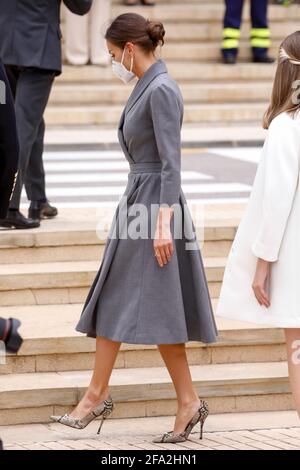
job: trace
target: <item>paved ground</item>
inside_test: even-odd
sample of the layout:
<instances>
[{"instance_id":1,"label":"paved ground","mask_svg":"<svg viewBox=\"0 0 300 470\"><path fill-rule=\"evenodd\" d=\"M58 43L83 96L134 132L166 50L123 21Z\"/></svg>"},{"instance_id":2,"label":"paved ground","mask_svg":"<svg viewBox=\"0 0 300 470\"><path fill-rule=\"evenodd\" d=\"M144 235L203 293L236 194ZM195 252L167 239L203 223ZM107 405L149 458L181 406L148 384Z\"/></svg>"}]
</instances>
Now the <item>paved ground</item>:
<instances>
[{"instance_id":1,"label":"paved ground","mask_svg":"<svg viewBox=\"0 0 300 470\"><path fill-rule=\"evenodd\" d=\"M71 450L76 449L85 450L161 450L165 449L186 450L300 450L300 422L295 412L269 412L211 415L205 425L203 441L199 440L198 425L188 441L178 444L155 444L151 442L153 437L171 429L174 417L165 417L126 419L109 419L103 426L100 437L96 433L98 425L95 421L83 430L74 430L70 428L66 428L58 424L5 426L0 427L0 434L7 450L48 450Z\"/></svg>"},{"instance_id":2,"label":"paved ground","mask_svg":"<svg viewBox=\"0 0 300 470\"><path fill-rule=\"evenodd\" d=\"M97 206L115 206L125 190L129 166L122 152L118 150L82 150L73 151L59 150L45 152L44 157L48 198L58 206L76 207ZM261 147L234 147L214 148L183 148L182 153L182 187L187 199L203 203L244 202L248 199L259 159ZM27 199L24 191L23 194L22 203L26 205Z\"/></svg>"}]
</instances>

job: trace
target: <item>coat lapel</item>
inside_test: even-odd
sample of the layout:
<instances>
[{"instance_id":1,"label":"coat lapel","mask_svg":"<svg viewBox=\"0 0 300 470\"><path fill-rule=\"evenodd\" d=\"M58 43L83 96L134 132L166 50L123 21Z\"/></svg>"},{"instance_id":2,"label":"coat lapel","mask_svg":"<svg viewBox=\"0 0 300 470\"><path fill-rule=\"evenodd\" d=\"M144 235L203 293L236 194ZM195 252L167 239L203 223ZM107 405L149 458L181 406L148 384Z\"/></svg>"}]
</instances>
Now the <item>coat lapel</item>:
<instances>
[{"instance_id":1,"label":"coat lapel","mask_svg":"<svg viewBox=\"0 0 300 470\"><path fill-rule=\"evenodd\" d=\"M148 86L156 76L162 73L167 73L167 68L165 63L163 59L158 59L155 63L151 65L141 78L138 80L130 95L121 115L118 127L118 133L119 141L125 153L131 158L129 154L125 143L123 134L122 129L124 121L126 115L135 103L144 92Z\"/></svg>"},{"instance_id":2,"label":"coat lapel","mask_svg":"<svg viewBox=\"0 0 300 470\"><path fill-rule=\"evenodd\" d=\"M166 73L168 71L165 63L163 59L158 59L155 63L151 65L141 78L138 80L133 89L122 112L118 128L118 138L123 151L129 161L132 161L132 158L128 151L124 138L123 131L123 126L125 117L128 112L139 98L144 92L148 86L156 76L162 73Z\"/></svg>"},{"instance_id":3,"label":"coat lapel","mask_svg":"<svg viewBox=\"0 0 300 470\"><path fill-rule=\"evenodd\" d=\"M162 59L158 59L155 63L151 65L142 77L138 81L131 94L128 99L127 103L125 107L125 114L129 113L128 112L139 98L144 92L152 80L158 75L162 73L167 73L167 68L164 61Z\"/></svg>"}]
</instances>

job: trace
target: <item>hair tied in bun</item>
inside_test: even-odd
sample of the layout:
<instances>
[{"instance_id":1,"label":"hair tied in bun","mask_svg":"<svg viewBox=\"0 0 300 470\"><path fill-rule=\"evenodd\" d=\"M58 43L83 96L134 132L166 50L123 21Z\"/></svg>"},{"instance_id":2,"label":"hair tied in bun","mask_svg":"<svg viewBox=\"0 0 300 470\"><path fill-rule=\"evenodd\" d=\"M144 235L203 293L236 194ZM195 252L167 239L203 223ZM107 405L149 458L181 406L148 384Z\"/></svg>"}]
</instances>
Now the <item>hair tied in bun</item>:
<instances>
[{"instance_id":1,"label":"hair tied in bun","mask_svg":"<svg viewBox=\"0 0 300 470\"><path fill-rule=\"evenodd\" d=\"M157 46L160 42L162 46L164 43L164 38L165 32L163 24L160 22L155 21L147 20L147 32L154 45Z\"/></svg>"}]
</instances>

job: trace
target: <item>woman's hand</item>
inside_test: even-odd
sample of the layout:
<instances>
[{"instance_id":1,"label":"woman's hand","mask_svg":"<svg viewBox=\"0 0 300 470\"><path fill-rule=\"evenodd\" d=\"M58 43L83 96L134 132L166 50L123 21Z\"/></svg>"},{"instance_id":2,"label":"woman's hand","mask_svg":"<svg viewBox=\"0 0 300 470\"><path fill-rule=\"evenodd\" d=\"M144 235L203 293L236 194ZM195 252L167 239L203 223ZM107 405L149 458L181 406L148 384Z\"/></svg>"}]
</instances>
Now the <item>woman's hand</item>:
<instances>
[{"instance_id":1,"label":"woman's hand","mask_svg":"<svg viewBox=\"0 0 300 470\"><path fill-rule=\"evenodd\" d=\"M256 268L256 270L252 286L255 296L260 305L262 305L268 308L270 305L270 296L269 292L271 264L270 262L262 259L258 257Z\"/></svg>"},{"instance_id":2,"label":"woman's hand","mask_svg":"<svg viewBox=\"0 0 300 470\"><path fill-rule=\"evenodd\" d=\"M171 218L173 213L173 209L168 207L163 207L159 209L159 210L155 235L154 244L154 252L158 263L161 268L170 261L173 254L173 243L170 226Z\"/></svg>"}]
</instances>

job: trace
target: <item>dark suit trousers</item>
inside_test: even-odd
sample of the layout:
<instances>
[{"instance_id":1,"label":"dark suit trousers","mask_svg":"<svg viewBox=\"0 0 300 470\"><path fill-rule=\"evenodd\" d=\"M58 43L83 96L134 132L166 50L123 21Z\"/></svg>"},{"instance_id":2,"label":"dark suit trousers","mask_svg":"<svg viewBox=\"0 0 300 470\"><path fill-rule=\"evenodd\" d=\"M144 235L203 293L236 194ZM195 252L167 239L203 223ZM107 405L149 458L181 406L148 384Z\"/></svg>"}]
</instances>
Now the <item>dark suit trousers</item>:
<instances>
[{"instance_id":1,"label":"dark suit trousers","mask_svg":"<svg viewBox=\"0 0 300 470\"><path fill-rule=\"evenodd\" d=\"M43 116L49 97L55 76L55 72L31 67L6 66L7 75L12 89L15 100L16 121L20 147L19 160L19 171L13 195L9 207L12 209L19 209L23 184L25 185L27 196L30 201L46 200L45 185L45 175L43 163L43 155L45 124Z\"/></svg>"}]
</instances>

